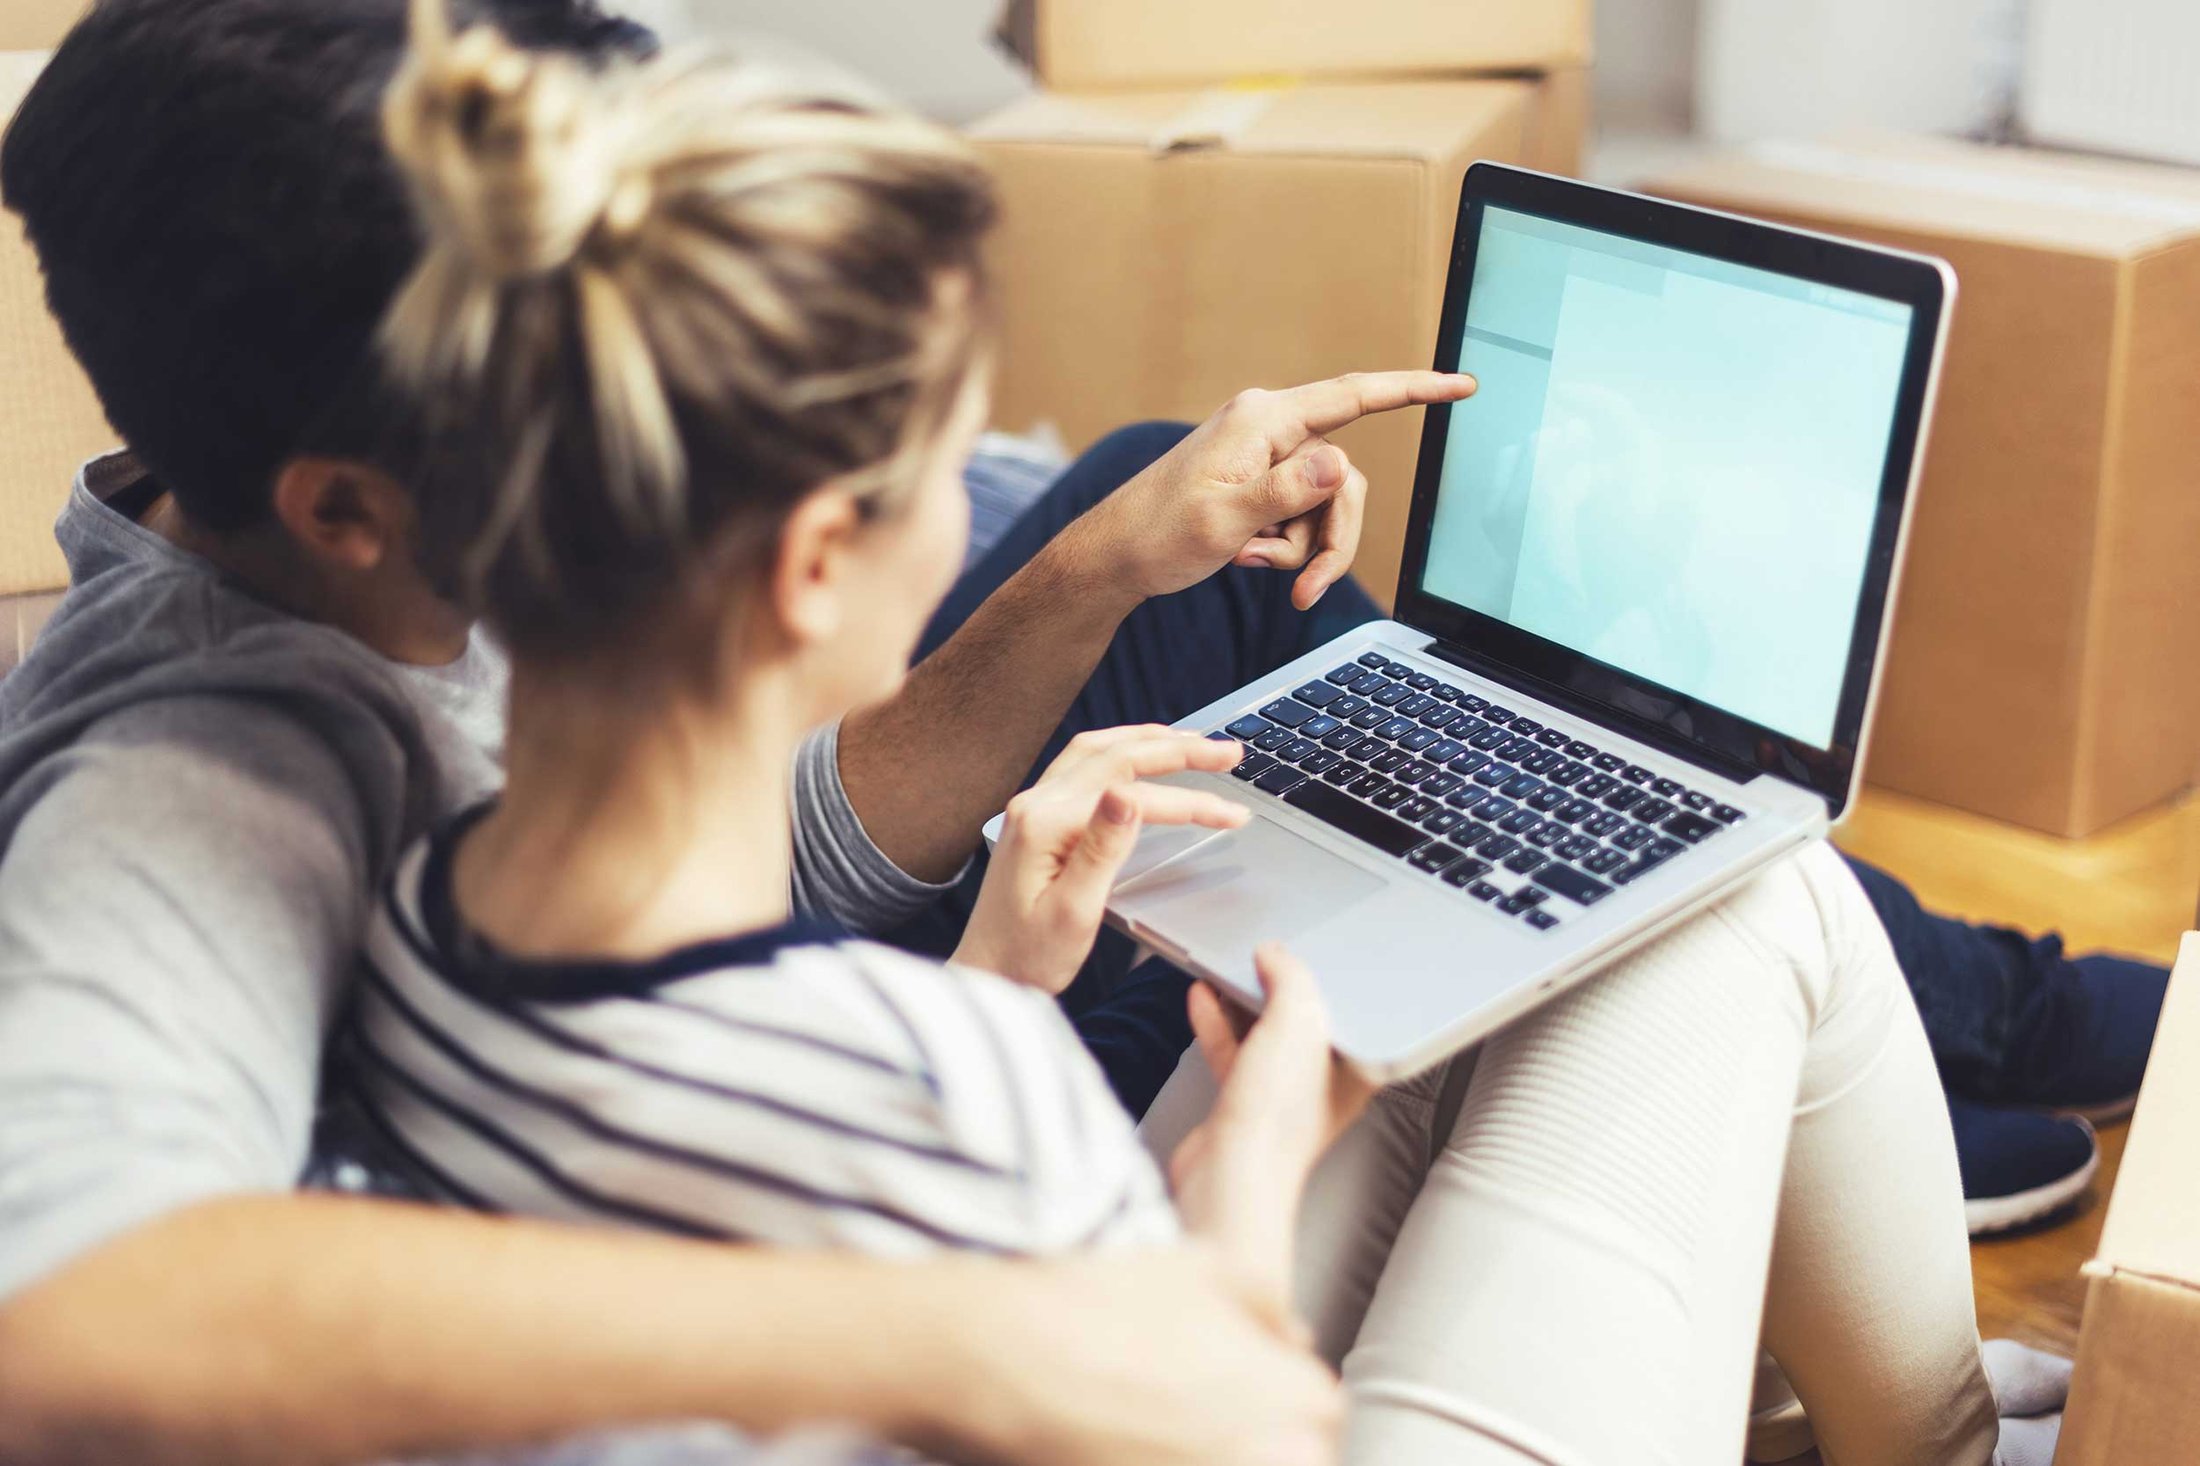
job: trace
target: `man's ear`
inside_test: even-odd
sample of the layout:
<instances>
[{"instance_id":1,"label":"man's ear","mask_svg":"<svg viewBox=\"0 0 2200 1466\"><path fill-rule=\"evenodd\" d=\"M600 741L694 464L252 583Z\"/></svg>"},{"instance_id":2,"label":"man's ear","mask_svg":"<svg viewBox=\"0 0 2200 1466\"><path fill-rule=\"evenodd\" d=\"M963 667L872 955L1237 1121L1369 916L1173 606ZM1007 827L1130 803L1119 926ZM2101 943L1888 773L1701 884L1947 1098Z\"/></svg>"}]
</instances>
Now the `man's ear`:
<instances>
[{"instance_id":1,"label":"man's ear","mask_svg":"<svg viewBox=\"0 0 2200 1466\"><path fill-rule=\"evenodd\" d=\"M775 615L790 638L803 644L827 639L839 632L851 588L846 582L851 571L850 548L863 523L855 498L844 492L829 488L808 494L783 521L770 569L770 602Z\"/></svg>"},{"instance_id":2,"label":"man's ear","mask_svg":"<svg viewBox=\"0 0 2200 1466\"><path fill-rule=\"evenodd\" d=\"M353 572L376 571L405 550L414 515L414 505L403 487L382 471L351 461L309 457L289 460L278 474L272 501L276 517L293 540L315 559Z\"/></svg>"}]
</instances>

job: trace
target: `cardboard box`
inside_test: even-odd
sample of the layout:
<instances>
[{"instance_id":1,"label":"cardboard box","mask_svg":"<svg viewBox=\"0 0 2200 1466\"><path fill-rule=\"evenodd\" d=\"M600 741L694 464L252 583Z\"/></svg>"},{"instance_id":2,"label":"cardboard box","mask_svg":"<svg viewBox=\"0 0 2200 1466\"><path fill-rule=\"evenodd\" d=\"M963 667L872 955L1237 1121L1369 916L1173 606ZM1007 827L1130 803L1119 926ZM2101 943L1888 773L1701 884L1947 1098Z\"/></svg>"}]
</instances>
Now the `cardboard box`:
<instances>
[{"instance_id":1,"label":"cardboard box","mask_svg":"<svg viewBox=\"0 0 2200 1466\"><path fill-rule=\"evenodd\" d=\"M2200 417L2200 173L1918 138L1857 140L1836 145L1765 145L1691 167L1646 185L1670 196L1947 257L1961 284L1866 770L1872 782L2062 836L2082 836L2188 789L2200 772L2200 469L2191 436Z\"/></svg>"},{"instance_id":2,"label":"cardboard box","mask_svg":"<svg viewBox=\"0 0 2200 1466\"><path fill-rule=\"evenodd\" d=\"M0 213L0 596L61 588L67 573L53 534L53 525L82 461L118 444L96 398L47 311L39 268L14 214ZM9 118L45 59L43 53L0 53L0 126Z\"/></svg>"},{"instance_id":3,"label":"cardboard box","mask_svg":"<svg viewBox=\"0 0 2200 1466\"><path fill-rule=\"evenodd\" d=\"M52 49L89 8L90 0L5 0L0 5L0 51L47 51ZM5 104L11 108L16 96L11 93Z\"/></svg>"},{"instance_id":4,"label":"cardboard box","mask_svg":"<svg viewBox=\"0 0 2200 1466\"><path fill-rule=\"evenodd\" d=\"M1324 0L1012 0L1001 30L1009 45L1050 88L1063 89L1193 85L1255 77L1359 77L1531 71L1587 66L1591 58L1592 0L1363 0L1347 5Z\"/></svg>"},{"instance_id":5,"label":"cardboard box","mask_svg":"<svg viewBox=\"0 0 2200 1466\"><path fill-rule=\"evenodd\" d=\"M2200 1140L2200 935L2187 935L2169 992L2096 1257L2086 1268L2089 1286L2076 1367L2056 1459L2060 1466L2130 1466L2200 1460L2200 1397L2190 1387L2195 1364L2200 1362L2200 1171L2191 1162Z\"/></svg>"},{"instance_id":6,"label":"cardboard box","mask_svg":"<svg viewBox=\"0 0 2200 1466\"><path fill-rule=\"evenodd\" d=\"M1004 329L994 419L1010 430L1051 422L1074 449L1140 418L1202 419L1245 387L1283 387L1355 370L1424 367L1430 364L1462 177L1471 161L1486 158L1570 169L1579 134L1563 96L1554 121L1542 86L1520 79L1175 93L1037 94L974 129L1000 181L1004 215L993 259ZM1371 481L1359 574L1381 601L1392 596L1418 448L1419 411L1368 420L1336 436Z\"/></svg>"}]
</instances>

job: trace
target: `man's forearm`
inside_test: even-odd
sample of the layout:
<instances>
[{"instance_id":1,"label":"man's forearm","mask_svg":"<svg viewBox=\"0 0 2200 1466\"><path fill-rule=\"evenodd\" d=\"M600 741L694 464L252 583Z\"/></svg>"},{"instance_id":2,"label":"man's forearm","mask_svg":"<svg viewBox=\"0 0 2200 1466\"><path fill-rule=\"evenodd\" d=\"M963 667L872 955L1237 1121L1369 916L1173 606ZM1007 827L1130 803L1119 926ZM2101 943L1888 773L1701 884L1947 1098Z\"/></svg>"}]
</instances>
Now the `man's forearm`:
<instances>
[{"instance_id":1,"label":"man's forearm","mask_svg":"<svg viewBox=\"0 0 2200 1466\"><path fill-rule=\"evenodd\" d=\"M840 736L840 771L849 799L872 839L903 871L934 882L951 877L977 846L982 826L1016 791L1139 598L1094 548L1090 514L1074 522L992 595L949 640L914 669L895 699L846 718Z\"/></svg>"},{"instance_id":2,"label":"man's forearm","mask_svg":"<svg viewBox=\"0 0 2200 1466\"><path fill-rule=\"evenodd\" d=\"M270 1196L203 1203L123 1237L0 1308L0 1460L207 1466L353 1462L538 1441L632 1422L714 1419L764 1433L807 1421L842 1421L918 1446L970 1448L988 1434L983 1372L958 1355L950 1320L979 1307L1000 1267L958 1260L916 1267L815 1254L776 1253L338 1198Z\"/></svg>"}]
</instances>

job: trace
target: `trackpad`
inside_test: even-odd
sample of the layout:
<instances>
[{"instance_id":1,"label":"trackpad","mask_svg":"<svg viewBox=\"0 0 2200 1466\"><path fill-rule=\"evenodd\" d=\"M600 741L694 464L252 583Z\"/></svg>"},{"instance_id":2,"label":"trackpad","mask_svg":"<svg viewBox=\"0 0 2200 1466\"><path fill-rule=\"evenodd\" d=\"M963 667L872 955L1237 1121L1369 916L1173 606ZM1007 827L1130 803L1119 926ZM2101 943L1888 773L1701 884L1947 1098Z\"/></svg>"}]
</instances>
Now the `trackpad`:
<instances>
[{"instance_id":1,"label":"trackpad","mask_svg":"<svg viewBox=\"0 0 2200 1466\"><path fill-rule=\"evenodd\" d=\"M1147 926L1184 951L1237 961L1262 941L1287 939L1335 916L1385 888L1380 878L1267 820L1257 818L1239 830L1213 838L1190 853L1119 887L1110 904L1119 915Z\"/></svg>"}]
</instances>

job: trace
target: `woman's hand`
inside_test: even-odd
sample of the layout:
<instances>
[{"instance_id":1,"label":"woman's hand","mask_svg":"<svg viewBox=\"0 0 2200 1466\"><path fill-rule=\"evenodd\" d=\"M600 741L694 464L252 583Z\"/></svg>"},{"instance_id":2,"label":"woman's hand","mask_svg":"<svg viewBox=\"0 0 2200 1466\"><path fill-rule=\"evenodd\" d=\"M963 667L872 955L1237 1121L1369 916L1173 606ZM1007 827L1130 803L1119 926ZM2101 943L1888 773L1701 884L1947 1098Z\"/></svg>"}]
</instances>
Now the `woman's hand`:
<instances>
[{"instance_id":1,"label":"woman's hand","mask_svg":"<svg viewBox=\"0 0 2200 1466\"><path fill-rule=\"evenodd\" d=\"M1192 770L1222 773L1237 765L1243 745L1161 726L1145 725L1093 731L1074 738L1036 784L1008 802L999 841L955 960L1058 994L1069 985L1091 948L1117 875L1147 823L1235 829L1249 817L1245 808L1210 792L1143 781Z\"/></svg>"},{"instance_id":2,"label":"woman's hand","mask_svg":"<svg viewBox=\"0 0 2200 1466\"><path fill-rule=\"evenodd\" d=\"M1219 1085L1219 1099L1207 1120L1181 1143L1170 1164L1180 1212L1192 1233L1208 1238L1254 1283L1289 1297L1293 1235L1306 1179L1317 1160L1364 1109L1375 1088L1332 1053L1327 1013L1312 974L1281 945L1271 943L1257 950L1254 960L1267 1000L1257 1021L1226 1007L1213 988L1197 984L1190 995L1192 1024L1199 1046Z\"/></svg>"}]
</instances>

